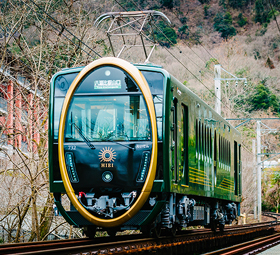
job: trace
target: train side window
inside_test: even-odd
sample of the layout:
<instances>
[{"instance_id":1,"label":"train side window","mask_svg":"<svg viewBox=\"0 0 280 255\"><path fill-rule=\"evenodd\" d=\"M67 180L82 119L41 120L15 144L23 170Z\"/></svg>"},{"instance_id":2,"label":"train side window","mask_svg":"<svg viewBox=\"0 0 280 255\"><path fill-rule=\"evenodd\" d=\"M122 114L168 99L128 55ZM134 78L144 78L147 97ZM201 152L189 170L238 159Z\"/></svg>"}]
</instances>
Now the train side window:
<instances>
[{"instance_id":1,"label":"train side window","mask_svg":"<svg viewBox=\"0 0 280 255\"><path fill-rule=\"evenodd\" d=\"M219 157L218 155L219 166L220 166L221 160L221 137L222 136L218 135L219 136L218 141L219 139L218 144L218 151L219 149L218 153Z\"/></svg>"},{"instance_id":2,"label":"train side window","mask_svg":"<svg viewBox=\"0 0 280 255\"><path fill-rule=\"evenodd\" d=\"M230 171L231 169L231 144L229 141L229 161Z\"/></svg>"},{"instance_id":3,"label":"train side window","mask_svg":"<svg viewBox=\"0 0 280 255\"><path fill-rule=\"evenodd\" d=\"M205 140L204 135L204 125L202 122L202 128L201 132L202 130L201 136L202 142L201 140L202 144L202 148L201 146L202 150L202 154L201 152L202 156L202 160L204 160L204 156L205 150L204 144Z\"/></svg>"},{"instance_id":4,"label":"train side window","mask_svg":"<svg viewBox=\"0 0 280 255\"><path fill-rule=\"evenodd\" d=\"M198 142L199 146L198 146L199 160L201 157L201 123L199 120L199 133L198 140L199 138Z\"/></svg>"},{"instance_id":5,"label":"train side window","mask_svg":"<svg viewBox=\"0 0 280 255\"><path fill-rule=\"evenodd\" d=\"M230 152L229 154L230 150L230 143L228 140L228 152L227 150L228 154L227 152L228 158L228 166L230 166Z\"/></svg>"},{"instance_id":6,"label":"train side window","mask_svg":"<svg viewBox=\"0 0 280 255\"><path fill-rule=\"evenodd\" d=\"M213 158L213 154L212 156L213 151L212 144L213 146L212 139L212 128L210 128L210 135L209 133L210 139L210 158L212 161Z\"/></svg>"},{"instance_id":7,"label":"train side window","mask_svg":"<svg viewBox=\"0 0 280 255\"><path fill-rule=\"evenodd\" d=\"M196 145L195 143L196 155L196 159L198 156L198 121L196 118L196 125L195 129L196 127L195 139Z\"/></svg>"},{"instance_id":8,"label":"train side window","mask_svg":"<svg viewBox=\"0 0 280 255\"><path fill-rule=\"evenodd\" d=\"M238 195L238 188L237 190L238 186L238 162L237 147L237 143L238 142L234 141L234 187L235 195Z\"/></svg>"},{"instance_id":9,"label":"train side window","mask_svg":"<svg viewBox=\"0 0 280 255\"><path fill-rule=\"evenodd\" d=\"M223 168L223 137L221 136L220 135L221 139L221 162Z\"/></svg>"},{"instance_id":10,"label":"train side window","mask_svg":"<svg viewBox=\"0 0 280 255\"><path fill-rule=\"evenodd\" d=\"M209 161L210 158L210 140L209 127L207 127L207 141L208 145L207 146L207 155Z\"/></svg>"},{"instance_id":11,"label":"train side window","mask_svg":"<svg viewBox=\"0 0 280 255\"><path fill-rule=\"evenodd\" d=\"M222 156L221 154L223 166L224 169L224 162L225 164L224 159L224 139L222 136L222 148L221 152Z\"/></svg>"},{"instance_id":12,"label":"train side window","mask_svg":"<svg viewBox=\"0 0 280 255\"><path fill-rule=\"evenodd\" d=\"M208 154L207 149L208 145L207 134L207 128L208 127L204 126L204 148L205 160L207 160Z\"/></svg>"},{"instance_id":13,"label":"train side window","mask_svg":"<svg viewBox=\"0 0 280 255\"><path fill-rule=\"evenodd\" d=\"M225 154L224 152L225 156L225 166L226 168L228 164L227 159L227 148L228 150L227 143L227 139L224 139L225 147Z\"/></svg>"},{"instance_id":14,"label":"train side window","mask_svg":"<svg viewBox=\"0 0 280 255\"><path fill-rule=\"evenodd\" d=\"M141 71L141 72L144 76L150 88L152 94L155 95L162 94L163 92L164 77L162 73L150 71Z\"/></svg>"},{"instance_id":15,"label":"train side window","mask_svg":"<svg viewBox=\"0 0 280 255\"><path fill-rule=\"evenodd\" d=\"M228 168L228 140L226 140L226 149L225 153L226 159L226 165Z\"/></svg>"},{"instance_id":16,"label":"train side window","mask_svg":"<svg viewBox=\"0 0 280 255\"><path fill-rule=\"evenodd\" d=\"M182 171L183 183L187 185L189 184L188 167L188 144L189 136L188 132L189 127L188 116L188 106L182 104L182 122L181 120L182 126L182 131L181 142L180 144L182 145L181 152L181 163Z\"/></svg>"},{"instance_id":17,"label":"train side window","mask_svg":"<svg viewBox=\"0 0 280 255\"><path fill-rule=\"evenodd\" d=\"M214 130L214 184L216 187L217 179L217 137L216 130Z\"/></svg>"},{"instance_id":18,"label":"train side window","mask_svg":"<svg viewBox=\"0 0 280 255\"><path fill-rule=\"evenodd\" d=\"M172 152L172 156L174 175L174 179L176 183L178 180L178 159L177 161L178 155L178 141L177 137L178 127L177 123L178 106L178 102L177 98L174 98L173 101L174 108L173 109L173 132L172 147L173 147Z\"/></svg>"},{"instance_id":19,"label":"train side window","mask_svg":"<svg viewBox=\"0 0 280 255\"><path fill-rule=\"evenodd\" d=\"M163 113L162 115L163 109L163 95L154 95L153 97L155 108L157 124L158 136L158 140L162 141L162 137L163 119Z\"/></svg>"}]
</instances>

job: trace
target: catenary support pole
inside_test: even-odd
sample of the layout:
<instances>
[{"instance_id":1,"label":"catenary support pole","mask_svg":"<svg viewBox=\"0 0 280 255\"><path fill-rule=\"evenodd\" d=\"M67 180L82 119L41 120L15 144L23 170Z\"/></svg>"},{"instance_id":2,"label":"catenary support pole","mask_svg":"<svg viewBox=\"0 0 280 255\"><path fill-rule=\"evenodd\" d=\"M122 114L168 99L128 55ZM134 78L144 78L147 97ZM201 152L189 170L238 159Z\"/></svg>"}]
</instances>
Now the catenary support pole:
<instances>
[{"instance_id":1,"label":"catenary support pole","mask_svg":"<svg viewBox=\"0 0 280 255\"><path fill-rule=\"evenodd\" d=\"M215 110L220 116L221 114L221 79L221 66L222 65L218 64L214 66L215 82L215 93L216 97L215 106Z\"/></svg>"},{"instance_id":2,"label":"catenary support pole","mask_svg":"<svg viewBox=\"0 0 280 255\"><path fill-rule=\"evenodd\" d=\"M253 193L254 209L254 219L258 218L257 217L257 186L257 181L256 175L257 177L257 172L256 155L256 139L253 139L252 142L253 161Z\"/></svg>"},{"instance_id":3,"label":"catenary support pole","mask_svg":"<svg viewBox=\"0 0 280 255\"><path fill-rule=\"evenodd\" d=\"M261 219L261 154L261 121L257 121L257 192L258 200L257 198L258 206L258 220L260 223Z\"/></svg>"}]
</instances>

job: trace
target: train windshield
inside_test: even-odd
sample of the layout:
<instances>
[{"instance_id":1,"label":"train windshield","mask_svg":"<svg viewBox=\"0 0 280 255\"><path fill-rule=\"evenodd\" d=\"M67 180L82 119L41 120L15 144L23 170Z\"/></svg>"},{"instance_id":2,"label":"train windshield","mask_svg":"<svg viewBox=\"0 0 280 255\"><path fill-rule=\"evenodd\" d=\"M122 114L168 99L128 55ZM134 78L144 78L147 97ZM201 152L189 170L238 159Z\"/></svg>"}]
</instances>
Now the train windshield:
<instances>
[{"instance_id":1,"label":"train windshield","mask_svg":"<svg viewBox=\"0 0 280 255\"><path fill-rule=\"evenodd\" d=\"M118 95L114 96L74 96L68 112L66 124L65 141L71 142L74 141L85 141L86 138L90 141L105 141L112 140L117 141L146 140L151 140L151 135L150 122L144 98L140 95Z\"/></svg>"}]
</instances>

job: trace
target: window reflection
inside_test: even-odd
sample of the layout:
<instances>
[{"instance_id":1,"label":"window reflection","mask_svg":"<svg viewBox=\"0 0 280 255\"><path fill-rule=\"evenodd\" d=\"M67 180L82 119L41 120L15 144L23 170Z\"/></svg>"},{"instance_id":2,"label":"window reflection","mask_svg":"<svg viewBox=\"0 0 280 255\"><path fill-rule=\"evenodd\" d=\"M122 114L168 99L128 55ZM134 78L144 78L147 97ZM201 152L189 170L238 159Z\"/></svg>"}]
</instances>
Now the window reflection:
<instances>
[{"instance_id":1,"label":"window reflection","mask_svg":"<svg viewBox=\"0 0 280 255\"><path fill-rule=\"evenodd\" d=\"M162 116L163 100L163 95L157 95L155 96L154 97L154 101L156 116L157 121L158 137L159 140L162 140L162 129L163 125L162 124L163 120Z\"/></svg>"},{"instance_id":2,"label":"window reflection","mask_svg":"<svg viewBox=\"0 0 280 255\"><path fill-rule=\"evenodd\" d=\"M99 141L114 140L118 141L129 140L151 140L150 124L143 96L137 95L127 95L125 96L78 96L74 97L68 112L66 126L65 141L83 141L83 139L75 127L75 125L82 131L83 135L91 141Z\"/></svg>"}]
</instances>

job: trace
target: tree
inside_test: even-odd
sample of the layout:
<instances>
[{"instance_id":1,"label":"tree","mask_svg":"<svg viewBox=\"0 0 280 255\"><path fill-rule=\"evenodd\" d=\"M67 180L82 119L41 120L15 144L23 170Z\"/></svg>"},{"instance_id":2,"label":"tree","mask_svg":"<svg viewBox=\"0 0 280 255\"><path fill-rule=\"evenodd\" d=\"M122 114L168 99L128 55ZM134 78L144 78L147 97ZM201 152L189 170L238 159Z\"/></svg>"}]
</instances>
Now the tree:
<instances>
[{"instance_id":1,"label":"tree","mask_svg":"<svg viewBox=\"0 0 280 255\"><path fill-rule=\"evenodd\" d=\"M228 12L227 12L224 14L220 12L215 16L214 21L214 29L219 32L221 33L221 37L227 39L232 36L236 35L236 29L233 27L232 22L232 18L230 13Z\"/></svg>"},{"instance_id":2,"label":"tree","mask_svg":"<svg viewBox=\"0 0 280 255\"><path fill-rule=\"evenodd\" d=\"M273 171L273 173L269 175L267 179L268 179L265 183L263 187L264 192L263 193L263 201L265 201L264 205L270 210L276 211L276 213L278 213L280 208L280 175L277 168L275 169L268 169Z\"/></svg>"},{"instance_id":3,"label":"tree","mask_svg":"<svg viewBox=\"0 0 280 255\"><path fill-rule=\"evenodd\" d=\"M248 100L250 105L250 109L249 112L259 110L266 110L271 107L273 111L277 113L279 112L280 100L277 96L273 94L265 84L265 80L261 82L255 87L253 94L249 96Z\"/></svg>"},{"instance_id":4,"label":"tree","mask_svg":"<svg viewBox=\"0 0 280 255\"><path fill-rule=\"evenodd\" d=\"M177 36L175 30L165 23L166 22L160 21L157 26L157 29L154 34L156 39L160 44L161 45L168 47L172 46L170 45L172 44L176 44L177 42ZM184 27L184 29L187 29L187 27Z\"/></svg>"},{"instance_id":5,"label":"tree","mask_svg":"<svg viewBox=\"0 0 280 255\"><path fill-rule=\"evenodd\" d=\"M239 13L238 17L238 21L237 22L240 27L242 27L247 24L247 18L246 17L244 18L242 13Z\"/></svg>"},{"instance_id":6,"label":"tree","mask_svg":"<svg viewBox=\"0 0 280 255\"><path fill-rule=\"evenodd\" d=\"M0 43L1 58L0 83L1 108L5 108L0 117L0 190L1 194L0 219L0 225L6 232L5 241L12 242L40 240L46 239L49 234L57 230L61 224L67 224L61 217L58 221L54 219L53 204L53 196L49 193L48 182L48 156L47 137L49 85L52 75L63 67L69 67L85 65L98 56L94 52L103 52L103 44L95 44L95 32L92 28L92 22L100 13L93 13L94 7L90 1L83 1L74 5L72 1L37 1L37 5L32 4L28 5L15 0L7 0L0 4L1 17L0 24L3 31ZM105 6L108 1L105 0L101 5ZM52 19L47 15L52 15L56 20ZM82 40L88 44L83 44Z\"/></svg>"},{"instance_id":7,"label":"tree","mask_svg":"<svg viewBox=\"0 0 280 255\"><path fill-rule=\"evenodd\" d=\"M248 0L228 0L228 5L233 8L237 9L238 8L244 8L242 7L248 6L248 4L252 1Z\"/></svg>"}]
</instances>

